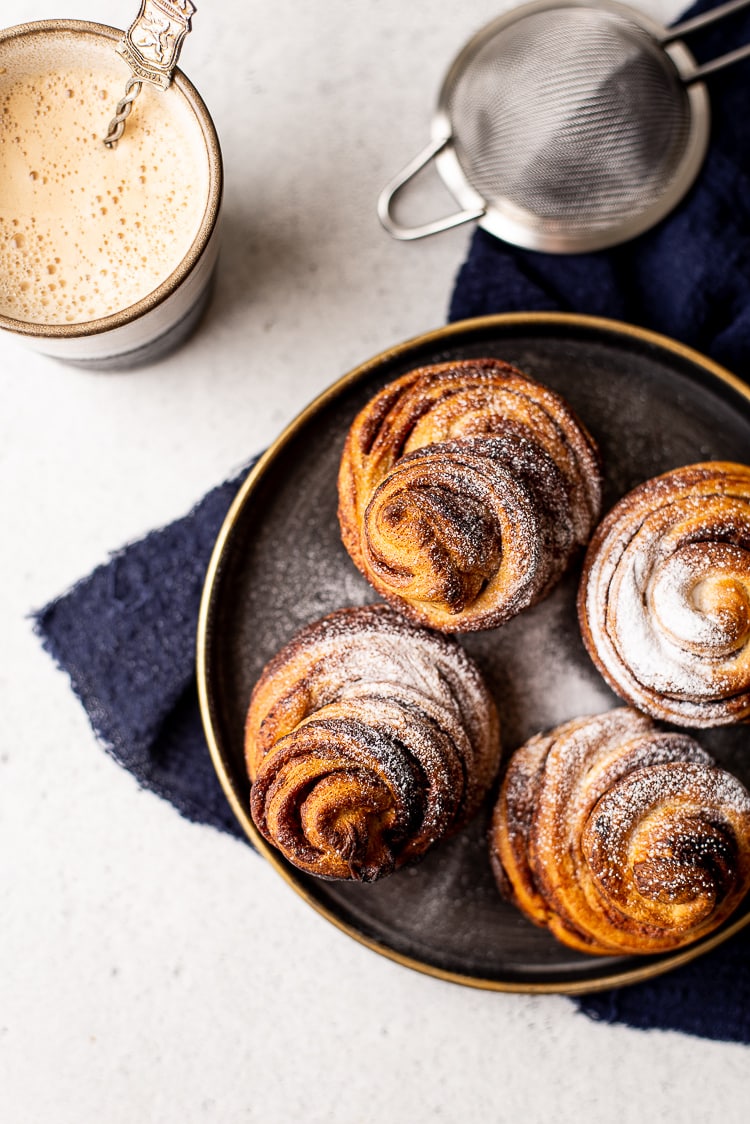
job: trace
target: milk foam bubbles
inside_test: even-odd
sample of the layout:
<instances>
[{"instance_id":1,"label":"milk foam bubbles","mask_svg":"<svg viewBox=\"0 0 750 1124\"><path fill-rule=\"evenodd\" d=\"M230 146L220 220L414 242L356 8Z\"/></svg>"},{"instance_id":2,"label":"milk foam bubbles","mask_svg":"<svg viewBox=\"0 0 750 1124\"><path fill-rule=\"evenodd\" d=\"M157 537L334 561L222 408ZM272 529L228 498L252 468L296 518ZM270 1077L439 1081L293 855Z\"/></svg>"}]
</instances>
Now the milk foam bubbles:
<instances>
[{"instance_id":1,"label":"milk foam bubbles","mask_svg":"<svg viewBox=\"0 0 750 1124\"><path fill-rule=\"evenodd\" d=\"M0 53L0 314L27 322L64 325L88 322L128 308L155 290L181 263L201 228L209 187L209 163L199 121L175 88L162 92L146 84L133 109L124 136L113 151L101 142L130 73L111 45L81 36L60 36L50 40L7 42Z\"/></svg>"}]
</instances>

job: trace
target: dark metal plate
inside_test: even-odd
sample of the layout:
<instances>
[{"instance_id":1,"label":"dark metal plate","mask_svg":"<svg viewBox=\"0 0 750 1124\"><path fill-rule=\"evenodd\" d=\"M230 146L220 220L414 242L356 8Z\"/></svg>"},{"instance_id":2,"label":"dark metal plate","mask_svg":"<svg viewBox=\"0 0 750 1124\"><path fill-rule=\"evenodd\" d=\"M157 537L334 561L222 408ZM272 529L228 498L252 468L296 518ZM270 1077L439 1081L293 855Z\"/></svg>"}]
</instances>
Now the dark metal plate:
<instances>
[{"instance_id":1,"label":"dark metal plate","mask_svg":"<svg viewBox=\"0 0 750 1124\"><path fill-rule=\"evenodd\" d=\"M457 837L436 847L422 863L370 886L326 882L298 872L259 839L248 813L248 785L243 762L243 726L251 690L264 664L303 625L344 605L364 604L378 599L348 558L340 542L336 514L336 475L346 432L356 413L381 386L418 365L465 357L492 356L507 360L564 395L594 434L606 463L605 510L638 482L677 466L706 459L747 460L750 456L750 389L706 359L665 339L612 322L571 316L538 314L491 317L453 325L386 352L339 381L292 424L259 463L239 495L219 537L207 580L199 627L198 673L203 719L217 771L238 818L252 840L303 897L336 924L380 952L422 970L469 984L500 989L573 992L629 982L661 972L710 948L750 918L749 902L723 931L680 953L657 957L590 957L570 951L499 898L489 868L485 846L486 812ZM606 710L618 704L590 662L581 643L575 615L576 568L544 602L498 629L460 638L484 671L500 710L505 752L511 751L532 734L578 715ZM746 727L702 732L697 736L718 760L750 786L750 735Z\"/></svg>"}]
</instances>

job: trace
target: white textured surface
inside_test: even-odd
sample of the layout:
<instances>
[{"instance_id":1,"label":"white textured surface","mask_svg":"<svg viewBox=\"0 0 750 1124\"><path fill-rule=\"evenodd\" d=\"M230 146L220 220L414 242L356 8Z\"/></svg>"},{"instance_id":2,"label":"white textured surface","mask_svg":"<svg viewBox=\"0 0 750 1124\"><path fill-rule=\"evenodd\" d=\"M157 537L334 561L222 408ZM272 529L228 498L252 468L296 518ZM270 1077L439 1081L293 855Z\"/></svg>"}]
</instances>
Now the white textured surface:
<instances>
[{"instance_id":1,"label":"white textured surface","mask_svg":"<svg viewBox=\"0 0 750 1124\"><path fill-rule=\"evenodd\" d=\"M372 353L441 322L469 234L459 230L413 246L394 243L381 231L373 211L378 188L422 146L442 72L464 39L504 6L487 0L441 5L422 0L277 0L272 4L216 0L202 3L182 63L214 112L227 164L226 239L217 298L198 335L170 360L130 375L95 375L66 369L0 339L2 502L0 846L0 1119L11 1124L64 1124L262 1120L264 1124L455 1121L745 1121L748 1050L670 1034L647 1034L589 1023L567 999L506 996L463 989L420 976L372 954L319 919L245 845L189 824L134 784L99 748L67 683L34 640L26 615L88 571L112 549L179 514L258 448L330 381ZM136 0L2 1L4 24L59 15L129 24ZM647 9L665 18L677 11L675 0L651 0Z\"/></svg>"}]
</instances>

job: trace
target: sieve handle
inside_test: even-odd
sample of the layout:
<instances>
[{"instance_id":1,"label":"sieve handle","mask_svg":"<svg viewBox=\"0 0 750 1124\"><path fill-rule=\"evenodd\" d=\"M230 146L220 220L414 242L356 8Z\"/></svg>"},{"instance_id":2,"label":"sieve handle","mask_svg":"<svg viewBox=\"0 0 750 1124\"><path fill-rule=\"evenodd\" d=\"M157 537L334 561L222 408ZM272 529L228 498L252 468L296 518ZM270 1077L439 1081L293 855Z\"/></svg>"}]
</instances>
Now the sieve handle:
<instances>
[{"instance_id":1,"label":"sieve handle","mask_svg":"<svg viewBox=\"0 0 750 1124\"><path fill-rule=\"evenodd\" d=\"M433 141L395 176L382 191L378 200L378 216L385 229L397 240L414 240L447 230L482 217L485 212L484 208L478 208L456 212L437 220L414 227L403 226L392 215L392 205L401 189L449 143L450 136Z\"/></svg>"},{"instance_id":2,"label":"sieve handle","mask_svg":"<svg viewBox=\"0 0 750 1124\"><path fill-rule=\"evenodd\" d=\"M746 44L695 68L693 72L684 79L686 85L690 85L692 82L699 81L746 58L750 57L750 44Z\"/></svg>"},{"instance_id":3,"label":"sieve handle","mask_svg":"<svg viewBox=\"0 0 750 1124\"><path fill-rule=\"evenodd\" d=\"M661 44L665 46L683 37L723 19L749 6L750 0L726 0L728 1L702 14L670 27L660 39ZM750 56L750 44L746 44L696 67L691 74L684 79L686 85L698 81L735 63Z\"/></svg>"},{"instance_id":4,"label":"sieve handle","mask_svg":"<svg viewBox=\"0 0 750 1124\"><path fill-rule=\"evenodd\" d=\"M710 25L748 6L750 0L727 0L727 2L697 16L669 27L664 35L660 37L660 43L666 44L685 35Z\"/></svg>"}]
</instances>

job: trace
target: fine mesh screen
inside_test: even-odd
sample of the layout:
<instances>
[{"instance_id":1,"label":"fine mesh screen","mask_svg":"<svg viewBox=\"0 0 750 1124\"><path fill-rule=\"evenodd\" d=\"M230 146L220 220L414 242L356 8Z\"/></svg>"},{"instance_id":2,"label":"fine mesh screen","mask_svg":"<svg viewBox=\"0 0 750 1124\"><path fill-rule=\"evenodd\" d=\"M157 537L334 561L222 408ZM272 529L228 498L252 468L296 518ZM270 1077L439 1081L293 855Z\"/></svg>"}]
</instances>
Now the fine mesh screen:
<instances>
[{"instance_id":1,"label":"fine mesh screen","mask_svg":"<svg viewBox=\"0 0 750 1124\"><path fill-rule=\"evenodd\" d=\"M687 91L667 54L645 31L620 16L601 11L576 8L535 12L498 31L456 74L447 101L456 153L467 179L491 207L501 200L532 212L550 229L582 230L605 226L643 212L659 198L675 175L691 130Z\"/></svg>"}]
</instances>

